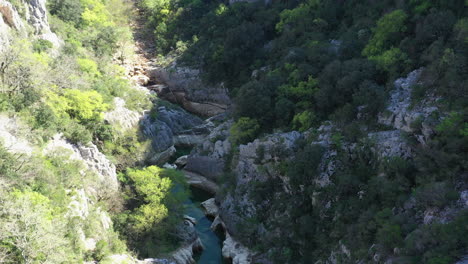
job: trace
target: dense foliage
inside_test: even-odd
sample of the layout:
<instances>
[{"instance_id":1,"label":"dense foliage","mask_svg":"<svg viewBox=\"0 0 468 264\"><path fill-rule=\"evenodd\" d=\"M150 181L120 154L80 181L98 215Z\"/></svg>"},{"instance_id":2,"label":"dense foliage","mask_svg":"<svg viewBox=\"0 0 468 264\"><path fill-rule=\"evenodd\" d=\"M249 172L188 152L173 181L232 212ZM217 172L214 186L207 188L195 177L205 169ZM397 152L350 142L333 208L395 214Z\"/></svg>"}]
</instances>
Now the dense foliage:
<instances>
[{"instance_id":1,"label":"dense foliage","mask_svg":"<svg viewBox=\"0 0 468 264\"><path fill-rule=\"evenodd\" d=\"M133 169L129 168L123 176L123 180L129 188L127 191L127 210L117 216L116 223L123 235L126 236L133 248L138 250L139 256L144 257L150 257L156 254L167 253L173 250L178 246L179 240L175 234L179 223L182 218L183 204L187 198L184 176L181 172L171 169L162 169L155 166L152 166L140 169Z\"/></svg>"},{"instance_id":2,"label":"dense foliage","mask_svg":"<svg viewBox=\"0 0 468 264\"><path fill-rule=\"evenodd\" d=\"M441 1L419 0L396 3L392 1L348 1L341 3L326 0L294 1L274 1L266 7L261 1L254 4L238 3L228 6L217 1L173 1L145 0L140 3L147 11L154 29L156 47L163 53L171 52L183 56L179 61L202 68L207 81L216 82L225 82L237 100L237 116L256 119L264 131L279 127L309 128L333 115L338 118L356 111L357 106L376 103L371 98L363 96L365 92L384 94L386 85L396 77L423 66L428 68L427 78L433 78L424 91L447 95L447 100L458 103L460 107L466 107L467 52L466 3L462 1ZM371 110L376 112L375 105Z\"/></svg>"},{"instance_id":3,"label":"dense foliage","mask_svg":"<svg viewBox=\"0 0 468 264\"><path fill-rule=\"evenodd\" d=\"M120 127L113 126L104 120L104 113L113 110L115 97L123 98L128 109L140 112L151 107L150 98L144 93L133 88L125 75L125 69L120 65L134 54L130 46L133 42L129 27L130 3L119 0L84 0L80 1L48 0L49 21L53 30L64 42L54 44L27 31L15 34L12 29L10 38L4 43L0 52L0 117L2 124L2 132L7 134L6 142L0 142L0 263L81 263L85 261L111 263L109 256L116 254L134 255L134 246L147 246L134 241L147 236L153 246L148 246L153 256L173 248L179 241L171 234L181 220L181 201L185 197L183 180L177 173L153 167L140 170L131 168L143 163L144 155L149 143L142 138L136 128L125 131ZM75 147L94 144L116 164L119 172L127 170L128 176L122 184L128 191L127 196L110 188L98 176L96 172L81 161L72 150L64 148L48 149L48 142L58 134ZM179 195L171 195L175 182L182 187ZM131 220L123 225L117 220L130 216ZM21 11L22 1L11 1ZM117 224L114 229L110 216L116 219ZM151 228L152 238L147 234ZM134 231L136 236L128 236Z\"/></svg>"},{"instance_id":4,"label":"dense foliage","mask_svg":"<svg viewBox=\"0 0 468 264\"><path fill-rule=\"evenodd\" d=\"M323 188L316 184L318 162L323 154L322 150L303 142L302 149L289 161L280 162L277 169L287 176L292 186L292 196L282 192L274 180L255 184L252 199L259 202L270 199L267 210L246 220L243 242L275 259L277 263L311 263L311 259L326 259L339 241L347 246L353 263L358 260L370 261L377 252L381 259L391 258L398 263L452 263L466 252L466 212L462 212L446 224L420 225L422 212L435 208L444 209L455 205L461 188L466 188L468 83L468 2L461 0L357 1L316 0L239 2L229 5L215 1L178 0L174 1L144 0L139 3L147 12L158 52L178 57L178 63L200 68L206 82L226 84L235 100L234 114L237 121L230 131L233 144L244 144L266 132L291 129L314 132L324 120L333 120L334 128L332 139L340 166L329 187ZM426 97L443 98L436 103L440 110L434 120L442 116L444 121L436 127L435 135L424 147L409 135L408 141L417 152L414 159L380 159L371 155L373 143L363 139L368 131L386 129L377 123L377 114L382 111L395 79L424 66L421 85L414 87L411 97L414 106ZM265 227L272 234L267 241L257 233L259 224L271 223L272 212L286 212L283 218ZM346 148L351 143L356 143L356 148L362 150L350 156ZM414 209L405 209L405 201L415 199ZM279 157L285 161L291 157Z\"/></svg>"}]
</instances>

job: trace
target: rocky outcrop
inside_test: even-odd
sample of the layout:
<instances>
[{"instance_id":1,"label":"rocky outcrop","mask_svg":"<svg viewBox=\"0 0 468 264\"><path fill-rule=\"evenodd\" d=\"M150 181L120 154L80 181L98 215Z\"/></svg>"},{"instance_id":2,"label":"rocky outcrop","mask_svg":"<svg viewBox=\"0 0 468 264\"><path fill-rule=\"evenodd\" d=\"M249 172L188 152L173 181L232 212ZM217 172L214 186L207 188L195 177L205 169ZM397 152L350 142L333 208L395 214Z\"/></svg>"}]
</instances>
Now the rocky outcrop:
<instances>
[{"instance_id":1,"label":"rocky outcrop","mask_svg":"<svg viewBox=\"0 0 468 264\"><path fill-rule=\"evenodd\" d=\"M170 259L172 259L178 264L195 264L194 255L198 252L202 251L204 246L199 238L195 229L196 221L194 218L188 216L184 216L184 223L177 228L177 236L181 239L183 246L178 249L174 252L169 255L171 255Z\"/></svg>"},{"instance_id":2,"label":"rocky outcrop","mask_svg":"<svg viewBox=\"0 0 468 264\"><path fill-rule=\"evenodd\" d=\"M183 170L187 183L191 186L193 186L200 189L212 194L216 194L219 190L219 187L215 182L211 181L205 177L202 177L204 176L189 171Z\"/></svg>"},{"instance_id":3,"label":"rocky outcrop","mask_svg":"<svg viewBox=\"0 0 468 264\"><path fill-rule=\"evenodd\" d=\"M253 253L247 248L240 243L233 237L231 236L219 214L220 210L214 197L205 201L201 205L205 211L205 215L215 218L211 226L211 229L216 232L220 232L224 233L225 240L223 241L222 254L224 258L230 261L230 263L243 264L248 264L252 263L252 257Z\"/></svg>"},{"instance_id":4,"label":"rocky outcrop","mask_svg":"<svg viewBox=\"0 0 468 264\"><path fill-rule=\"evenodd\" d=\"M30 155L32 154L33 149L30 143L26 139L25 141L24 137L19 133L25 129L30 130L23 127L20 123L16 118L11 118L5 115L0 115L0 142L6 150L12 153L16 153ZM27 134L31 133L29 131Z\"/></svg>"},{"instance_id":5,"label":"rocky outcrop","mask_svg":"<svg viewBox=\"0 0 468 264\"><path fill-rule=\"evenodd\" d=\"M51 31L48 21L48 18L46 6L46 0L29 0L26 5L27 7L25 16L28 22L34 29L35 34L40 38L46 40L50 41L55 47L61 46L63 41L58 38L56 34Z\"/></svg>"},{"instance_id":6,"label":"rocky outcrop","mask_svg":"<svg viewBox=\"0 0 468 264\"><path fill-rule=\"evenodd\" d=\"M60 152L62 156L67 149L68 151L69 159L81 161L87 168L96 173L100 182L106 187L108 192L116 192L119 187L115 165L110 162L105 155L98 150L97 146L91 143L88 145L74 145L68 142L59 135L55 135L52 140L48 143L43 152L46 155L54 154L54 152Z\"/></svg>"},{"instance_id":7,"label":"rocky outcrop","mask_svg":"<svg viewBox=\"0 0 468 264\"><path fill-rule=\"evenodd\" d=\"M209 216L214 218L218 216L219 212L219 209L217 205L216 206L215 198L211 198L201 203L201 205L204 209L205 211L205 215Z\"/></svg>"},{"instance_id":8,"label":"rocky outcrop","mask_svg":"<svg viewBox=\"0 0 468 264\"><path fill-rule=\"evenodd\" d=\"M457 262L454 264L468 264L468 255L465 256Z\"/></svg>"},{"instance_id":9,"label":"rocky outcrop","mask_svg":"<svg viewBox=\"0 0 468 264\"><path fill-rule=\"evenodd\" d=\"M400 130L392 130L390 131L385 131L369 133L368 136L375 144L375 149L376 153L378 153L380 157L384 158L391 157L401 157L408 160L412 155L412 149L404 138Z\"/></svg>"},{"instance_id":10,"label":"rocky outcrop","mask_svg":"<svg viewBox=\"0 0 468 264\"><path fill-rule=\"evenodd\" d=\"M178 249L177 251L172 254L172 257L177 264L194 264L196 263L193 257L194 257L195 252L201 251L203 248L203 246L200 239L198 237L194 242L188 245Z\"/></svg>"},{"instance_id":11,"label":"rocky outcrop","mask_svg":"<svg viewBox=\"0 0 468 264\"><path fill-rule=\"evenodd\" d=\"M2 19L0 19L0 51L4 50L8 45L10 41L10 34L11 30L20 31L25 27L17 11L13 5L9 2L5 0L0 0L0 15Z\"/></svg>"},{"instance_id":12,"label":"rocky outcrop","mask_svg":"<svg viewBox=\"0 0 468 264\"><path fill-rule=\"evenodd\" d=\"M105 113L104 117L106 121L108 121L114 128L118 128L123 131L125 131L134 128L139 122L142 117L143 117L143 113L136 112L129 109L125 107L125 100L116 96L114 99L114 108L112 111Z\"/></svg>"},{"instance_id":13,"label":"rocky outcrop","mask_svg":"<svg viewBox=\"0 0 468 264\"><path fill-rule=\"evenodd\" d=\"M166 68L156 67L150 71L151 78L166 85L156 85L148 88L156 91L158 96L171 102L180 105L187 110L198 115L205 116L214 116L226 111L231 102L226 88L222 85L210 86L205 84L200 77L200 71L195 69L179 66L174 63Z\"/></svg>"},{"instance_id":14,"label":"rocky outcrop","mask_svg":"<svg viewBox=\"0 0 468 264\"><path fill-rule=\"evenodd\" d=\"M143 117L140 124L144 135L148 138L152 140L152 151L148 159L149 162L153 164L161 165L168 161L171 156L176 152L175 147L180 146L185 147L194 145L202 141L209 132L210 130L203 120L186 112L182 109L160 106L155 113L146 113Z\"/></svg>"},{"instance_id":15,"label":"rocky outcrop","mask_svg":"<svg viewBox=\"0 0 468 264\"><path fill-rule=\"evenodd\" d=\"M225 166L225 159L229 154L231 149L231 145L228 138L229 133L229 129L233 122L231 121L227 121L213 129L203 142L196 147L187 159L187 163L185 167L185 170L197 173L206 177L213 181L215 181L223 174Z\"/></svg>"},{"instance_id":16,"label":"rocky outcrop","mask_svg":"<svg viewBox=\"0 0 468 264\"><path fill-rule=\"evenodd\" d=\"M11 3L5 0L0 0L0 13L3 19L1 21L0 19L0 24L4 23L8 26L16 30L21 30L24 26L18 13Z\"/></svg>"},{"instance_id":17,"label":"rocky outcrop","mask_svg":"<svg viewBox=\"0 0 468 264\"><path fill-rule=\"evenodd\" d=\"M434 134L433 127L439 121L437 115L438 111L437 102L439 98L432 96L427 96L415 105L412 105L411 99L412 89L415 85L420 85L420 77L424 69L418 69L408 74L406 78L397 79L394 83L395 89L391 92L389 101L386 110L378 116L379 123L390 126L401 131L412 133L417 133L417 139L423 144Z\"/></svg>"},{"instance_id":18,"label":"rocky outcrop","mask_svg":"<svg viewBox=\"0 0 468 264\"><path fill-rule=\"evenodd\" d=\"M250 264L252 261L251 253L248 249L238 242L228 233L226 233L226 238L223 243L222 253L224 258L231 260L233 264Z\"/></svg>"}]
</instances>

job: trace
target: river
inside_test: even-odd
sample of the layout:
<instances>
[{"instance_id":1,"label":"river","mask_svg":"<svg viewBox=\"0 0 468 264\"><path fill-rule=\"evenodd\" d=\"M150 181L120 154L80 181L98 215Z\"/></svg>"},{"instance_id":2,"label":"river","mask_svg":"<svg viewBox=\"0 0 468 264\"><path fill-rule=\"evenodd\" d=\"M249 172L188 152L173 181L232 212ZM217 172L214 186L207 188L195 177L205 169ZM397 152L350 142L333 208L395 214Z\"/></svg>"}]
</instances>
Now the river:
<instances>
[{"instance_id":1,"label":"river","mask_svg":"<svg viewBox=\"0 0 468 264\"><path fill-rule=\"evenodd\" d=\"M201 190L194 188L190 188L190 196L188 200L184 203L185 210L185 214L196 219L197 223L195 226L196 231L202 242L204 249L201 253L195 256L196 263L201 264L223 264L222 249L222 242L221 237L211 230L212 219L206 217L202 208L200 204L213 196Z\"/></svg>"}]
</instances>

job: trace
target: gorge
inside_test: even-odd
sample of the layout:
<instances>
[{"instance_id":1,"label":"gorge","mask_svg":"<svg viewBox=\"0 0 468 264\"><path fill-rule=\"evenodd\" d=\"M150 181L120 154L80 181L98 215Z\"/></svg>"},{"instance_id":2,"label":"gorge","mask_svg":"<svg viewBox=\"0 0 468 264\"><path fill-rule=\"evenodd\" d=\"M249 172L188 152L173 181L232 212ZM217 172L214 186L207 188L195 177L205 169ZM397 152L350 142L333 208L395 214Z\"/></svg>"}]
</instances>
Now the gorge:
<instances>
[{"instance_id":1,"label":"gorge","mask_svg":"<svg viewBox=\"0 0 468 264\"><path fill-rule=\"evenodd\" d=\"M155 0L0 0L0 123L0 263L233 264L367 264L468 264L468 21L468 2L463 0L359 1L315 0L276 1Z\"/></svg>"}]
</instances>

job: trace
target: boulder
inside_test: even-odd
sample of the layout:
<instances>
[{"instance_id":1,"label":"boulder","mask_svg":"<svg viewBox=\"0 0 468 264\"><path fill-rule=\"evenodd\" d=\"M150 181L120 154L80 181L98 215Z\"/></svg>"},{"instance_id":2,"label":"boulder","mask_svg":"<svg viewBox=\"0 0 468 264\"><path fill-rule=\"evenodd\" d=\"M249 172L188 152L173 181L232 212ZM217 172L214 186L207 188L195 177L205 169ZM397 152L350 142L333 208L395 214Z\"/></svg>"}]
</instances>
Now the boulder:
<instances>
[{"instance_id":1,"label":"boulder","mask_svg":"<svg viewBox=\"0 0 468 264\"><path fill-rule=\"evenodd\" d=\"M232 261L233 264L250 264L252 261L252 255L250 251L245 247L241 244L236 241L230 234L226 232L226 238L224 242L223 241L222 253L223 257Z\"/></svg>"},{"instance_id":2,"label":"boulder","mask_svg":"<svg viewBox=\"0 0 468 264\"><path fill-rule=\"evenodd\" d=\"M187 163L187 161L188 155L185 155L180 157L175 161L175 165L179 168L180 168L184 167Z\"/></svg>"},{"instance_id":3,"label":"boulder","mask_svg":"<svg viewBox=\"0 0 468 264\"><path fill-rule=\"evenodd\" d=\"M218 216L219 212L219 209L216 203L215 198L211 198L201 203L201 205L205 211L205 215L209 216L214 218Z\"/></svg>"},{"instance_id":4,"label":"boulder","mask_svg":"<svg viewBox=\"0 0 468 264\"><path fill-rule=\"evenodd\" d=\"M211 230L215 232L220 231L224 232L226 229L226 227L224 223L219 216L216 216L212 223L211 227L210 225Z\"/></svg>"},{"instance_id":5,"label":"boulder","mask_svg":"<svg viewBox=\"0 0 468 264\"><path fill-rule=\"evenodd\" d=\"M110 123L114 127L120 128L123 131L125 131L136 127L143 116L143 113L136 112L129 109L125 107L126 102L122 98L116 97L114 99L114 109L111 111L104 114L104 119Z\"/></svg>"},{"instance_id":6,"label":"boulder","mask_svg":"<svg viewBox=\"0 0 468 264\"><path fill-rule=\"evenodd\" d=\"M203 190L208 192L212 194L216 194L219 190L219 186L215 183L207 178L195 173L188 171L184 170L182 171L184 174L188 184L195 187Z\"/></svg>"},{"instance_id":7,"label":"boulder","mask_svg":"<svg viewBox=\"0 0 468 264\"><path fill-rule=\"evenodd\" d=\"M186 165L185 170L197 173L206 177L213 181L217 181L218 178L223 174L225 165L225 160L217 159L210 157L198 155L190 155L187 160L187 164Z\"/></svg>"},{"instance_id":8,"label":"boulder","mask_svg":"<svg viewBox=\"0 0 468 264\"><path fill-rule=\"evenodd\" d=\"M160 97L174 103L178 104L190 112L203 116L214 116L226 111L231 102L226 88L222 85L210 86L205 84L200 77L200 71L198 70L186 67L179 67L175 62L167 68L156 67L150 71L151 78L157 80L165 84L164 86L153 87L154 89Z\"/></svg>"},{"instance_id":9,"label":"boulder","mask_svg":"<svg viewBox=\"0 0 468 264\"><path fill-rule=\"evenodd\" d=\"M162 165L168 161L176 152L176 148L173 146L172 146L167 149L163 151L159 152L150 152L146 160L147 163L155 165Z\"/></svg>"}]
</instances>

